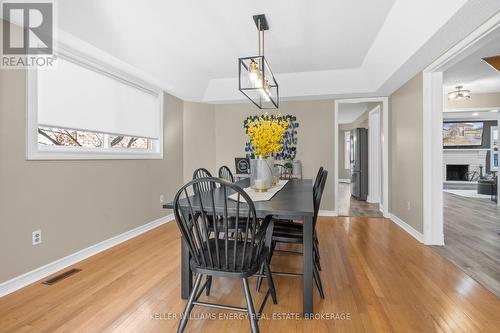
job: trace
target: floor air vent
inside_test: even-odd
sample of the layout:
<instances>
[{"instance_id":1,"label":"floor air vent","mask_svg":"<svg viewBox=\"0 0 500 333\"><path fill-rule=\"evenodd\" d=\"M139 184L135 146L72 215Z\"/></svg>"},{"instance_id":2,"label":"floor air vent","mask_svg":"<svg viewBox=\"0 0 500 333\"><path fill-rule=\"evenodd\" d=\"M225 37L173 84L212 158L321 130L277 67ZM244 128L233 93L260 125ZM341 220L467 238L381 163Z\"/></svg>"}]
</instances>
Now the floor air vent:
<instances>
[{"instance_id":1,"label":"floor air vent","mask_svg":"<svg viewBox=\"0 0 500 333\"><path fill-rule=\"evenodd\" d=\"M68 277L77 273L81 271L81 269L71 269L58 275L54 277L43 282L42 283L42 284L49 285L53 285Z\"/></svg>"}]
</instances>

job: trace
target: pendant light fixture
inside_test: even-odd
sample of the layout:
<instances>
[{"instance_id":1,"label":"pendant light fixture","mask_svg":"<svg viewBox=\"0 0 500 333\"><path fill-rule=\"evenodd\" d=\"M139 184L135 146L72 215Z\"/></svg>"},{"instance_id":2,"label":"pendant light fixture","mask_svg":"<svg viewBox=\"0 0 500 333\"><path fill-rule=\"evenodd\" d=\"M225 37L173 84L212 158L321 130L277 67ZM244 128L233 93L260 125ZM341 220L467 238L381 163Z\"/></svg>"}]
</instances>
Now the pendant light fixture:
<instances>
[{"instance_id":1,"label":"pendant light fixture","mask_svg":"<svg viewBox=\"0 0 500 333\"><path fill-rule=\"evenodd\" d=\"M253 19L256 25L258 33L258 55L249 57L239 58L239 90L260 109L274 109L279 107L279 91L278 84L268 63L264 55L264 32L269 29L268 23L264 14L254 15Z\"/></svg>"},{"instance_id":2,"label":"pendant light fixture","mask_svg":"<svg viewBox=\"0 0 500 333\"><path fill-rule=\"evenodd\" d=\"M451 100L461 100L470 99L470 90L465 90L464 91L463 86L456 86L454 91L448 93L448 99Z\"/></svg>"}]
</instances>

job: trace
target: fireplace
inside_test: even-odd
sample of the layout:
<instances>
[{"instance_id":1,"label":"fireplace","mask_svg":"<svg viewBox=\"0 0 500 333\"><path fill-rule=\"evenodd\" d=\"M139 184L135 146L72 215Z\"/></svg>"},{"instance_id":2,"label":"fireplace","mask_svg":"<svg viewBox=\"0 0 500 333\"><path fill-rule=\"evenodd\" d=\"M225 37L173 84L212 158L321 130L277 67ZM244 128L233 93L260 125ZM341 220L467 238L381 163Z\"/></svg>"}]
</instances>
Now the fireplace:
<instances>
[{"instance_id":1,"label":"fireplace","mask_svg":"<svg viewBox=\"0 0 500 333\"><path fill-rule=\"evenodd\" d=\"M452 165L448 164L447 166L446 164L446 180L449 181L467 181L468 179L467 175L469 170L469 166L467 165Z\"/></svg>"}]
</instances>

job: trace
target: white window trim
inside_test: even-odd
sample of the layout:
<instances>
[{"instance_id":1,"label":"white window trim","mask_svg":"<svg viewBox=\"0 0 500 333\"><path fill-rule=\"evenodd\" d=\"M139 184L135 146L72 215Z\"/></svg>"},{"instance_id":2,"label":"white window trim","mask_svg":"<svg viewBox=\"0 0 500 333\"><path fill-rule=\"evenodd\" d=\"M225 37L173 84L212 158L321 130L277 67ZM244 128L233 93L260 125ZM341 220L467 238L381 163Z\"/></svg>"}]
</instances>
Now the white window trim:
<instances>
[{"instance_id":1,"label":"white window trim","mask_svg":"<svg viewBox=\"0 0 500 333\"><path fill-rule=\"evenodd\" d=\"M37 69L26 69L26 113L27 117L26 126L26 160L91 160L114 159L163 159L164 113L164 95L162 90L145 82L141 79L119 70L111 65L89 57L73 51L59 49L56 54L58 56L80 64L90 69L109 76L132 86L152 92L157 96L158 101L159 113L158 126L161 126L160 132L160 136L158 140L151 140L152 145L150 150L137 149L103 148L88 148L51 146L43 147L38 144L38 127L37 92Z\"/></svg>"}]
</instances>

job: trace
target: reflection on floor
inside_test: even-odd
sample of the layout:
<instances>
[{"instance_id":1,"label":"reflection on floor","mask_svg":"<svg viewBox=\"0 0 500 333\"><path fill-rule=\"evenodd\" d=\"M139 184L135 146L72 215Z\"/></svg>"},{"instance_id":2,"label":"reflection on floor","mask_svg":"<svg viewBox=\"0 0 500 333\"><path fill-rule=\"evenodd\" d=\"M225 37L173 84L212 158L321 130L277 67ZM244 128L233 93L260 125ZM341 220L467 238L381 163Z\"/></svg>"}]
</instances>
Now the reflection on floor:
<instances>
[{"instance_id":1,"label":"reflection on floor","mask_svg":"<svg viewBox=\"0 0 500 333\"><path fill-rule=\"evenodd\" d=\"M275 275L274 280L277 289L278 305L268 300L259 323L261 332L311 333L344 332L467 332L500 333L500 300L450 262L414 239L390 220L377 218L320 217L317 226L322 266L321 275L326 298L322 300L314 286L314 316L304 321L301 314L303 299L303 278ZM0 332L107 332L111 333L138 332L175 332L186 301L180 298L180 236L175 222L171 222L96 255L74 266L83 270L51 286L36 283L0 299ZM250 332L248 321L240 313L197 306L193 311L185 332L221 333ZM245 306L241 280L234 278L214 278L210 296L202 295L200 300L216 303ZM299 272L303 270L301 257L278 252L271 262L274 270ZM255 308L260 305L265 295L264 288L260 292L255 292L255 278L249 278Z\"/></svg>"},{"instance_id":2,"label":"reflection on floor","mask_svg":"<svg viewBox=\"0 0 500 333\"><path fill-rule=\"evenodd\" d=\"M364 201L359 201L351 197L350 190L350 184L346 183L339 183L339 191L338 212L339 216L356 216L379 217L383 217L383 216L379 209L379 204L375 204Z\"/></svg>"},{"instance_id":3,"label":"reflection on floor","mask_svg":"<svg viewBox=\"0 0 500 333\"><path fill-rule=\"evenodd\" d=\"M444 227L445 247L435 246L436 250L459 266L465 272L500 297L500 209L495 203L488 199L468 198L444 192L443 196L444 202Z\"/></svg>"}]
</instances>

